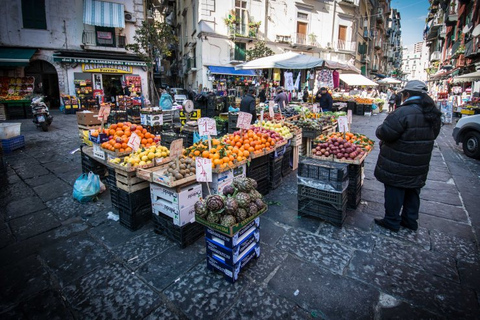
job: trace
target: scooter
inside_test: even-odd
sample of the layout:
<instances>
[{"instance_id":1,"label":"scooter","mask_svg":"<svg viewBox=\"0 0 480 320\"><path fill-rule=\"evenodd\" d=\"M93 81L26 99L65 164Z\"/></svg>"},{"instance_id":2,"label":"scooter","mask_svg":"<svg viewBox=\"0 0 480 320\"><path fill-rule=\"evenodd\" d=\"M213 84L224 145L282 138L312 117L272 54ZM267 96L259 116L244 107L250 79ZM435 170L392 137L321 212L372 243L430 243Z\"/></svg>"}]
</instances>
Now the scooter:
<instances>
[{"instance_id":1,"label":"scooter","mask_svg":"<svg viewBox=\"0 0 480 320\"><path fill-rule=\"evenodd\" d=\"M37 127L41 127L44 132L48 131L48 126L52 123L53 119L53 116L50 116L48 107L47 106L43 101L43 97L32 98L32 103L31 103L33 118L33 122Z\"/></svg>"}]
</instances>

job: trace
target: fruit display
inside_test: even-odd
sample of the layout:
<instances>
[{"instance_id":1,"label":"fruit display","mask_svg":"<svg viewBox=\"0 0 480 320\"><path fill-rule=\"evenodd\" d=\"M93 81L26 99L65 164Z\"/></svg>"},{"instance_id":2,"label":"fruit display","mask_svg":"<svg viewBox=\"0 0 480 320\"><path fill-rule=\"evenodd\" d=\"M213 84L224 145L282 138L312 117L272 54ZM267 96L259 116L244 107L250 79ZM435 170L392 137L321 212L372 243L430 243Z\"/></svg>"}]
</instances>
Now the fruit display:
<instances>
[{"instance_id":1,"label":"fruit display","mask_svg":"<svg viewBox=\"0 0 480 320\"><path fill-rule=\"evenodd\" d=\"M300 128L294 124L289 122L283 122L283 126L287 127L289 129L292 134L297 134L301 132L301 128Z\"/></svg>"},{"instance_id":2,"label":"fruit display","mask_svg":"<svg viewBox=\"0 0 480 320\"><path fill-rule=\"evenodd\" d=\"M373 104L373 99L368 98L356 97L355 96L355 100L357 104L364 104L369 105Z\"/></svg>"},{"instance_id":3,"label":"fruit display","mask_svg":"<svg viewBox=\"0 0 480 320\"><path fill-rule=\"evenodd\" d=\"M155 165L156 159L163 159L168 157L170 153L169 149L163 146L158 145L154 145L147 148L140 148L136 151L132 153L128 156L122 159L118 158L111 159L110 162L125 167L133 167L151 165Z\"/></svg>"},{"instance_id":4,"label":"fruit display","mask_svg":"<svg viewBox=\"0 0 480 320\"><path fill-rule=\"evenodd\" d=\"M264 211L267 207L262 195L256 190L257 186L257 182L250 178L240 177L234 179L231 185L224 186L223 195L212 195L208 196L204 199L197 201L194 207L196 216L209 222L209 223L218 224L225 227L230 227L242 222L247 219L256 215L260 212Z\"/></svg>"},{"instance_id":5,"label":"fruit display","mask_svg":"<svg viewBox=\"0 0 480 320\"><path fill-rule=\"evenodd\" d=\"M348 132L344 133L338 132L334 132L327 136L321 134L315 142L318 143L327 143L333 139L342 139L355 145L356 146L360 147L363 151L368 152L372 150L374 145L374 141L362 134Z\"/></svg>"},{"instance_id":6,"label":"fruit display","mask_svg":"<svg viewBox=\"0 0 480 320\"><path fill-rule=\"evenodd\" d=\"M92 136L98 136L99 133L106 133L109 137L109 141L102 143L101 146L103 149L115 152L125 153L130 153L132 150L127 144L130 137L132 133L136 133L140 137L141 141L140 146L144 148L149 148L155 145L161 141L160 136L156 136L150 133L140 125L131 124L130 122L119 123L110 125L110 127L101 131L96 130L92 132Z\"/></svg>"},{"instance_id":7,"label":"fruit display","mask_svg":"<svg viewBox=\"0 0 480 320\"><path fill-rule=\"evenodd\" d=\"M316 147L312 149L312 153L314 156L325 157L333 157L337 159L344 160L356 160L360 159L364 156L365 152L362 148L347 140L342 138L338 138L332 137L326 142L322 142L318 143Z\"/></svg>"},{"instance_id":8,"label":"fruit display","mask_svg":"<svg viewBox=\"0 0 480 320\"><path fill-rule=\"evenodd\" d=\"M259 154L268 151L273 150L278 143L283 143L285 140L279 133L262 127L252 127L248 130L244 131L237 131L231 134L226 135L223 141L230 146L232 146L232 151L242 155L246 158L253 154Z\"/></svg>"},{"instance_id":9,"label":"fruit display","mask_svg":"<svg viewBox=\"0 0 480 320\"><path fill-rule=\"evenodd\" d=\"M280 134L283 138L288 140L288 139L292 138L293 134L289 131L291 130L281 122L263 121L262 122L255 125L257 127L262 127L276 132Z\"/></svg>"},{"instance_id":10,"label":"fruit display","mask_svg":"<svg viewBox=\"0 0 480 320\"><path fill-rule=\"evenodd\" d=\"M273 118L271 117L270 116L268 112L265 112L263 118L263 119L267 121L278 120L278 121L283 120L283 119L288 116L285 116L279 113L274 113L274 117ZM261 117L258 113L258 119L262 118Z\"/></svg>"},{"instance_id":11,"label":"fruit display","mask_svg":"<svg viewBox=\"0 0 480 320\"><path fill-rule=\"evenodd\" d=\"M331 118L327 117L321 117L323 118L315 119L301 119L295 124L299 127L303 129L321 131L323 127L329 126L333 124Z\"/></svg>"},{"instance_id":12,"label":"fruit display","mask_svg":"<svg viewBox=\"0 0 480 320\"><path fill-rule=\"evenodd\" d=\"M176 181L184 179L196 175L196 166L195 162L192 158L186 157L180 157L177 161L173 161L168 164L168 168L165 173L166 176L169 177L170 181Z\"/></svg>"},{"instance_id":13,"label":"fruit display","mask_svg":"<svg viewBox=\"0 0 480 320\"><path fill-rule=\"evenodd\" d=\"M248 150L246 151L228 144L217 139L212 139L211 144L212 148L209 149L208 141L199 141L198 143L194 143L191 147L184 149L184 155L192 159L199 157L210 159L212 160L212 168L216 169L220 169L231 168L235 167L237 163L241 162L247 159L250 154Z\"/></svg>"},{"instance_id":14,"label":"fruit display","mask_svg":"<svg viewBox=\"0 0 480 320\"><path fill-rule=\"evenodd\" d=\"M341 94L342 93L333 93L332 96L334 102L344 102L355 101L355 98L353 96Z\"/></svg>"}]
</instances>

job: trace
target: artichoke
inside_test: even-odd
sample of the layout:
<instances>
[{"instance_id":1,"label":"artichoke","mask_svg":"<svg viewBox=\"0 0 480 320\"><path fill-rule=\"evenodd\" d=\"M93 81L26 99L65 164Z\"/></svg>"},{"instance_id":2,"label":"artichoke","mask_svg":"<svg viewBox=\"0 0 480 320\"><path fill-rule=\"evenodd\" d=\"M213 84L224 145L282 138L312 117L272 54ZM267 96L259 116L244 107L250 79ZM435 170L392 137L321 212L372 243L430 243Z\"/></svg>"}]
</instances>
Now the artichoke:
<instances>
[{"instance_id":1,"label":"artichoke","mask_svg":"<svg viewBox=\"0 0 480 320\"><path fill-rule=\"evenodd\" d=\"M223 216L221 220L221 225L227 227L229 227L235 225L237 223L235 217L231 215L225 215L227 216Z\"/></svg>"},{"instance_id":2,"label":"artichoke","mask_svg":"<svg viewBox=\"0 0 480 320\"><path fill-rule=\"evenodd\" d=\"M223 190L223 194L226 196L231 195L233 195L235 191L235 189L232 185L229 185L225 186Z\"/></svg>"},{"instance_id":3,"label":"artichoke","mask_svg":"<svg viewBox=\"0 0 480 320\"><path fill-rule=\"evenodd\" d=\"M207 216L208 212L208 210L206 202L204 199L202 199L196 202L194 207L195 209L195 214L201 217L201 218L205 218Z\"/></svg>"},{"instance_id":4,"label":"artichoke","mask_svg":"<svg viewBox=\"0 0 480 320\"><path fill-rule=\"evenodd\" d=\"M206 204L209 211L215 212L219 211L224 208L224 201L222 197L218 195L211 195L206 198Z\"/></svg>"},{"instance_id":5,"label":"artichoke","mask_svg":"<svg viewBox=\"0 0 480 320\"><path fill-rule=\"evenodd\" d=\"M207 221L211 223L218 223L220 220L220 216L218 214L211 212L210 212L207 217Z\"/></svg>"},{"instance_id":6,"label":"artichoke","mask_svg":"<svg viewBox=\"0 0 480 320\"><path fill-rule=\"evenodd\" d=\"M233 198L230 197L225 200L225 213L228 215L235 215L239 207L237 201Z\"/></svg>"},{"instance_id":7,"label":"artichoke","mask_svg":"<svg viewBox=\"0 0 480 320\"><path fill-rule=\"evenodd\" d=\"M248 218L249 215L248 214L246 210L242 208L239 208L237 211L237 219L240 223L241 222Z\"/></svg>"},{"instance_id":8,"label":"artichoke","mask_svg":"<svg viewBox=\"0 0 480 320\"><path fill-rule=\"evenodd\" d=\"M251 202L251 198L248 193L240 192L238 194L237 192L236 198L235 196L237 202L240 207L247 208L250 202Z\"/></svg>"}]
</instances>

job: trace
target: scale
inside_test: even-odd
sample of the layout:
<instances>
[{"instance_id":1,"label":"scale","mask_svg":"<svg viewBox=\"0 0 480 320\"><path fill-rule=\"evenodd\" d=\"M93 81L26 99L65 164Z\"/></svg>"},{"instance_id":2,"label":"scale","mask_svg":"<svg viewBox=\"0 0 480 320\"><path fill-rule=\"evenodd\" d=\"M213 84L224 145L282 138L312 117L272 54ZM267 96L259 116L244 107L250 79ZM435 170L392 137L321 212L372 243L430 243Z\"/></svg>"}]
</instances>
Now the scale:
<instances>
[{"instance_id":1,"label":"scale","mask_svg":"<svg viewBox=\"0 0 480 320\"><path fill-rule=\"evenodd\" d=\"M184 111L185 113L187 123L188 122L190 121L190 115L194 110L194 104L192 100L185 100L183 104Z\"/></svg>"}]
</instances>

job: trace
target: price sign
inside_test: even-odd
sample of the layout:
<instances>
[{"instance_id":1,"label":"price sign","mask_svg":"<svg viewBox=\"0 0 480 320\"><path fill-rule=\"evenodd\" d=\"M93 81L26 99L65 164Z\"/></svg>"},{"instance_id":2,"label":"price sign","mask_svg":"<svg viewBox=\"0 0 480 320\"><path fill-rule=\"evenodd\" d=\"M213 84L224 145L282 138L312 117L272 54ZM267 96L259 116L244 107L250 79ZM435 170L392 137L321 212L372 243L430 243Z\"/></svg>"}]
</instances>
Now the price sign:
<instances>
[{"instance_id":1,"label":"price sign","mask_svg":"<svg viewBox=\"0 0 480 320\"><path fill-rule=\"evenodd\" d=\"M274 101L272 100L273 101L269 101L269 114L270 118L274 119Z\"/></svg>"},{"instance_id":2,"label":"price sign","mask_svg":"<svg viewBox=\"0 0 480 320\"><path fill-rule=\"evenodd\" d=\"M132 148L133 151L137 151L140 146L141 139L140 138L136 133L132 133L127 143L128 146Z\"/></svg>"},{"instance_id":3,"label":"price sign","mask_svg":"<svg viewBox=\"0 0 480 320\"><path fill-rule=\"evenodd\" d=\"M347 112L348 124L352 124L352 110L347 110Z\"/></svg>"},{"instance_id":4,"label":"price sign","mask_svg":"<svg viewBox=\"0 0 480 320\"><path fill-rule=\"evenodd\" d=\"M212 182L212 160L206 158L196 157L196 180L199 182Z\"/></svg>"},{"instance_id":5,"label":"price sign","mask_svg":"<svg viewBox=\"0 0 480 320\"><path fill-rule=\"evenodd\" d=\"M104 160L106 159L106 155L104 151L103 151L99 145L94 143L93 146L93 156L102 160Z\"/></svg>"},{"instance_id":6,"label":"price sign","mask_svg":"<svg viewBox=\"0 0 480 320\"><path fill-rule=\"evenodd\" d=\"M214 119L203 117L198 120L198 127L200 136L206 136L204 135L212 136L216 136L217 134L216 123Z\"/></svg>"},{"instance_id":7,"label":"price sign","mask_svg":"<svg viewBox=\"0 0 480 320\"><path fill-rule=\"evenodd\" d=\"M101 119L103 118L104 122L105 121L107 120L111 110L111 107L109 106L101 106L98 114L98 118Z\"/></svg>"},{"instance_id":8,"label":"price sign","mask_svg":"<svg viewBox=\"0 0 480 320\"><path fill-rule=\"evenodd\" d=\"M314 113L318 113L318 105L317 104L313 104L312 112Z\"/></svg>"},{"instance_id":9,"label":"price sign","mask_svg":"<svg viewBox=\"0 0 480 320\"><path fill-rule=\"evenodd\" d=\"M338 119L338 124L339 132L347 132L349 131L348 124L348 120L346 116L340 116Z\"/></svg>"},{"instance_id":10,"label":"price sign","mask_svg":"<svg viewBox=\"0 0 480 320\"><path fill-rule=\"evenodd\" d=\"M261 116L260 121L261 122L263 122L264 118L264 109L262 109L260 113Z\"/></svg>"},{"instance_id":11,"label":"price sign","mask_svg":"<svg viewBox=\"0 0 480 320\"><path fill-rule=\"evenodd\" d=\"M170 156L171 158L175 158L182 155L183 151L183 139L178 139L173 141L172 142L170 148Z\"/></svg>"},{"instance_id":12,"label":"price sign","mask_svg":"<svg viewBox=\"0 0 480 320\"><path fill-rule=\"evenodd\" d=\"M237 122L237 126L238 128L247 129L250 127L252 118L252 114L244 112L239 112L239 114Z\"/></svg>"}]
</instances>

